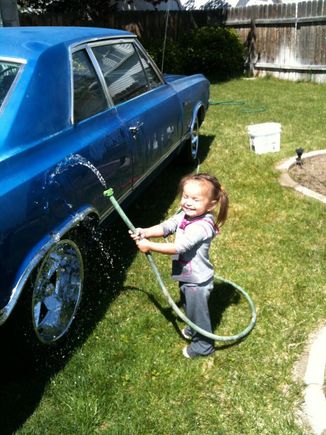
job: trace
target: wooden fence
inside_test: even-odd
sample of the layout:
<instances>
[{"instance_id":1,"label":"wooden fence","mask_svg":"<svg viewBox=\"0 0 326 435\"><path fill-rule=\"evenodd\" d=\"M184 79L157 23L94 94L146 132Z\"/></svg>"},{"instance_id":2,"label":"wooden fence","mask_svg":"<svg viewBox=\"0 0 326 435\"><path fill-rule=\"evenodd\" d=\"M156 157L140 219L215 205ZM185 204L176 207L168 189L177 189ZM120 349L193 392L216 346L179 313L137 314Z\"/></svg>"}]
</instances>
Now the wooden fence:
<instances>
[{"instance_id":1,"label":"wooden fence","mask_svg":"<svg viewBox=\"0 0 326 435\"><path fill-rule=\"evenodd\" d=\"M254 64L254 74L259 75L269 74L282 78L292 80L310 80L318 82L326 82L326 0L285 4L261 5L242 8L237 8L201 11L170 11L169 15L165 12L147 11L115 12L110 15L95 21L88 21L78 20L70 16L38 16L24 15L20 17L21 25L79 25L121 28L130 28L145 38L157 37L163 40L167 17L168 19L168 38L178 39L181 34L194 28L204 26L215 26L222 25L234 28L244 43L251 47L251 59Z\"/></svg>"},{"instance_id":2,"label":"wooden fence","mask_svg":"<svg viewBox=\"0 0 326 435\"><path fill-rule=\"evenodd\" d=\"M310 80L318 82L326 82L326 1L321 0L310 2L303 2L296 4L281 4L243 8L242 10L231 9L227 19L227 25L234 27L244 42L248 36L251 20L255 22L256 50L255 69L257 74L264 74L269 73L278 77L293 80Z\"/></svg>"}]
</instances>

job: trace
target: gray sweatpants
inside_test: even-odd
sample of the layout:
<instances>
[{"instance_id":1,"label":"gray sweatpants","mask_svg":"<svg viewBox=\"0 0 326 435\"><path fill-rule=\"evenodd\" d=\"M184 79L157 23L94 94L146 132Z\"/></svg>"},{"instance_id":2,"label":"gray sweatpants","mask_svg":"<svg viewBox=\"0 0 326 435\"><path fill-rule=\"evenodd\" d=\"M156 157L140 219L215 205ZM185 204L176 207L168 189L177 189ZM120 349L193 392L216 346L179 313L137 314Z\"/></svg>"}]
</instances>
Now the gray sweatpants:
<instances>
[{"instance_id":1,"label":"gray sweatpants","mask_svg":"<svg viewBox=\"0 0 326 435\"><path fill-rule=\"evenodd\" d=\"M208 306L208 300L211 292L214 286L213 279L212 279L204 283L199 284L179 282L181 300L183 303L186 316L195 324L201 328L212 333L212 329ZM189 354L193 356L198 355L208 355L214 352L213 341L195 331L187 325L186 329L187 333L192 336L192 340L187 349Z\"/></svg>"}]
</instances>

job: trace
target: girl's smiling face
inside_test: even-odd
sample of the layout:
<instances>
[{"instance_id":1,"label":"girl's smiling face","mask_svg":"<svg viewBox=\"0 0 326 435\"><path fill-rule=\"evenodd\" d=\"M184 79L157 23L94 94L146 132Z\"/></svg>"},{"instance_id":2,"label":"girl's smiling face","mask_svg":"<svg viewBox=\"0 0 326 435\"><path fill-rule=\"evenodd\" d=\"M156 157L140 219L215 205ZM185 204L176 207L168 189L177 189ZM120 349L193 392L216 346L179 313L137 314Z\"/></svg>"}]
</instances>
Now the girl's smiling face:
<instances>
[{"instance_id":1,"label":"girl's smiling face","mask_svg":"<svg viewBox=\"0 0 326 435\"><path fill-rule=\"evenodd\" d=\"M193 180L188 180L183 187L183 190L181 198L181 207L183 211L187 216L192 218L200 216L206 213L211 211L215 208L217 201L212 199L213 195L213 188L210 182L202 180L203 181Z\"/></svg>"}]
</instances>

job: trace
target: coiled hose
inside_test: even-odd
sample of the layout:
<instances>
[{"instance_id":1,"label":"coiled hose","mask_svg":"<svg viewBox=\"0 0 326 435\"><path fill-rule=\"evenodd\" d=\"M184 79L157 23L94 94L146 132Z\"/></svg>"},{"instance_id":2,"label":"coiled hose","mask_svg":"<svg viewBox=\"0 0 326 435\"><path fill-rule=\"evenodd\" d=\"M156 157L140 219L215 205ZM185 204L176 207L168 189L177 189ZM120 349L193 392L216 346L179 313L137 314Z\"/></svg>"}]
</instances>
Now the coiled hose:
<instances>
[{"instance_id":1,"label":"coiled hose","mask_svg":"<svg viewBox=\"0 0 326 435\"><path fill-rule=\"evenodd\" d=\"M232 282L227 280L216 274L213 277L233 286L236 290L244 296L247 301L251 311L251 320L247 327L242 331L236 335L224 336L220 336L209 332L201 328L188 319L175 303L171 296L162 279L153 257L150 252L145 254L158 282L161 289L169 304L178 316L194 330L195 330L202 335L214 340L223 342L238 341L248 335L254 327L256 322L256 311L254 303L248 294L244 289ZM120 206L116 199L115 200L113 189L104 190L104 196L109 197L110 200L113 206L130 230L134 233L136 233L136 229Z\"/></svg>"}]
</instances>

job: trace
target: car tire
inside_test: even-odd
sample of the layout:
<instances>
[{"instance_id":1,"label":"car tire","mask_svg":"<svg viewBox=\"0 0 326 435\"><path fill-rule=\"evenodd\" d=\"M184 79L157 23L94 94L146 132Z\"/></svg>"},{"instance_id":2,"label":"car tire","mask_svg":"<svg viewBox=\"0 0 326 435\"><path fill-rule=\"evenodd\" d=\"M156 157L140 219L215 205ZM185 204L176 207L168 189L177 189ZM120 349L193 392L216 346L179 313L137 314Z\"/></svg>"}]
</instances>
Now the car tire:
<instances>
[{"instance_id":1,"label":"car tire","mask_svg":"<svg viewBox=\"0 0 326 435\"><path fill-rule=\"evenodd\" d=\"M181 157L183 162L187 164L193 164L197 163L198 159L199 149L199 130L200 124L198 115L197 114L191 126L190 132L190 136L185 143L183 148Z\"/></svg>"},{"instance_id":2,"label":"car tire","mask_svg":"<svg viewBox=\"0 0 326 435\"><path fill-rule=\"evenodd\" d=\"M82 298L82 294L84 278L84 262L81 250L75 241L66 238L55 243L50 249L39 266L37 274L32 286L31 305L31 312L32 326L37 339L44 344L52 344L63 338L68 332L75 317Z\"/></svg>"},{"instance_id":3,"label":"car tire","mask_svg":"<svg viewBox=\"0 0 326 435\"><path fill-rule=\"evenodd\" d=\"M89 287L90 276L88 262L88 256L94 246L90 229L81 226L59 240L51 247L42 260L32 273L21 294L16 307L6 323L12 341L16 342L16 347L32 365L37 361L38 368L54 365L57 360L63 361L84 338L87 333L82 322L82 314L89 299L84 288Z\"/></svg>"}]
</instances>

